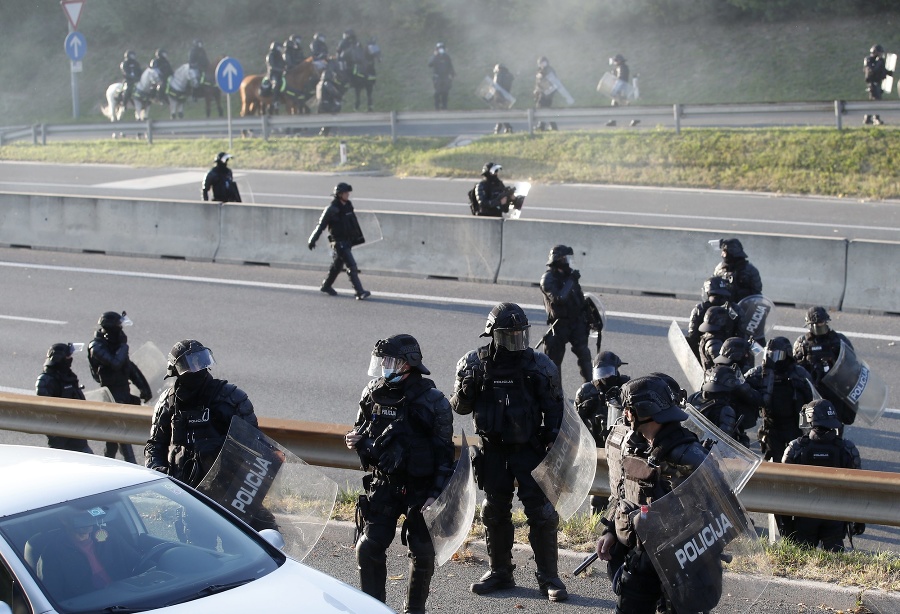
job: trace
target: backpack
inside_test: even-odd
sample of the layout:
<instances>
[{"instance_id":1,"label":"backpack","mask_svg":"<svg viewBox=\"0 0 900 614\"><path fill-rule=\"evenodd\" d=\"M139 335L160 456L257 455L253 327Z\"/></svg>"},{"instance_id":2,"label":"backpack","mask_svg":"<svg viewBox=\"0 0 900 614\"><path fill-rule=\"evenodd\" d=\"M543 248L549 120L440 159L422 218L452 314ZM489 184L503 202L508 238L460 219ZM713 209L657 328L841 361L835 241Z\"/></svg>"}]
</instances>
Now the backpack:
<instances>
[{"instance_id":1,"label":"backpack","mask_svg":"<svg viewBox=\"0 0 900 614\"><path fill-rule=\"evenodd\" d=\"M468 195L471 213L476 216L479 215L479 206L476 197L476 186L469 190Z\"/></svg>"}]
</instances>

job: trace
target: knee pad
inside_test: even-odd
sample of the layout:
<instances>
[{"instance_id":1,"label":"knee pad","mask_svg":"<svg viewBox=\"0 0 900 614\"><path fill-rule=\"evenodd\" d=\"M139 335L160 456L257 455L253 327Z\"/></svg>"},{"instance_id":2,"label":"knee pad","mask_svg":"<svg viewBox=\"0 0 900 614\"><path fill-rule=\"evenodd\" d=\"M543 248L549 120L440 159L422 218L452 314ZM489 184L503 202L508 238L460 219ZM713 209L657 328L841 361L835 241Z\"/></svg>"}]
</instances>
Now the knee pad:
<instances>
[{"instance_id":1,"label":"knee pad","mask_svg":"<svg viewBox=\"0 0 900 614\"><path fill-rule=\"evenodd\" d=\"M560 518L553 505L548 501L536 510L526 508L525 511L529 525L534 528L541 528L551 526L555 528L559 526Z\"/></svg>"},{"instance_id":2,"label":"knee pad","mask_svg":"<svg viewBox=\"0 0 900 614\"><path fill-rule=\"evenodd\" d=\"M511 523L511 514L512 500L510 496L509 501L499 501L486 498L482 504L481 519L485 526L493 527Z\"/></svg>"},{"instance_id":3,"label":"knee pad","mask_svg":"<svg viewBox=\"0 0 900 614\"><path fill-rule=\"evenodd\" d=\"M364 533L360 538L356 546L356 556L358 565L362 567L373 562L383 562L386 558L387 545L382 545Z\"/></svg>"}]
</instances>

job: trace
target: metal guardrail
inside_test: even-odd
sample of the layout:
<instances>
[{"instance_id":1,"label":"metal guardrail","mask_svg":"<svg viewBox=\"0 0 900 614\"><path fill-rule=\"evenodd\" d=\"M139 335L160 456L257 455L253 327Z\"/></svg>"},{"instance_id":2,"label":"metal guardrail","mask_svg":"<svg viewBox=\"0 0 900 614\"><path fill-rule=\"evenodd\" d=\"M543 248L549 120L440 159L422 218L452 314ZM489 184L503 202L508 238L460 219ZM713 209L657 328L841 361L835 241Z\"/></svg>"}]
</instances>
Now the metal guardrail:
<instances>
[{"instance_id":1,"label":"metal guardrail","mask_svg":"<svg viewBox=\"0 0 900 614\"><path fill-rule=\"evenodd\" d=\"M762 463L739 497L750 511L794 515L808 514L818 517L900 527L900 474L894 473ZM0 393L0 429L30 433L84 438L97 441L116 441L142 445L148 436L152 417L152 408L5 393ZM360 469L357 455L346 448L343 438L350 426L267 418L259 418L260 428L309 464L342 469ZM603 496L609 495L608 469L604 452L598 449L596 477L591 492Z\"/></svg>"},{"instance_id":2,"label":"metal guardrail","mask_svg":"<svg viewBox=\"0 0 900 614\"><path fill-rule=\"evenodd\" d=\"M705 119L714 122L724 117L751 114L808 116L812 114L833 113L836 130L842 130L842 116L846 113L900 111L900 101L823 101L815 102L717 104L679 104L655 106L532 109L520 110L444 111L419 112L397 111L374 113L359 113L264 116L232 118L232 129L244 133L258 134L266 140L276 132L291 134L295 130L318 129L325 125L336 128L371 128L383 133L388 129L393 140L400 126L469 125L473 123L525 122L532 134L540 122L575 122L586 123L598 128L613 119L672 120L676 131L680 133L682 119ZM82 124L37 124L33 126L0 127L0 146L16 141L31 140L33 144L46 144L48 136L69 136L88 135L100 137L115 133L136 133L144 135L151 144L155 135L185 136L226 133L228 129L227 119L201 120L156 120Z\"/></svg>"}]
</instances>

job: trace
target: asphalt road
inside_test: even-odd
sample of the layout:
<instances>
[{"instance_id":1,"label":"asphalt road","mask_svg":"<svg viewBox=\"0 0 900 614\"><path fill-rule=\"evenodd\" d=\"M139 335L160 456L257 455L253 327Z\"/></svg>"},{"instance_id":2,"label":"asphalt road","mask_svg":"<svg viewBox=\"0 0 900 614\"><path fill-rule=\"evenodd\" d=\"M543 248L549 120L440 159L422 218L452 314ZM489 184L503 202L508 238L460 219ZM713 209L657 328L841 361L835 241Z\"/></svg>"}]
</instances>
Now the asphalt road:
<instances>
[{"instance_id":1,"label":"asphalt road","mask_svg":"<svg viewBox=\"0 0 900 614\"><path fill-rule=\"evenodd\" d=\"M853 200L706 190L534 183L525 203L522 219L585 222L746 232L892 241L900 240L900 202L870 202ZM479 169L473 169L472 179L424 179L342 174L339 168L323 173L306 173L242 170L239 157L231 162L245 203L314 207L325 207L334 184L346 180L354 186L352 199L357 210L469 215L466 193L478 178ZM208 169L138 168L110 165L70 165L0 162L0 191L133 198L157 200L199 200L201 183ZM508 182L527 181L509 164L500 174Z\"/></svg>"}]
</instances>

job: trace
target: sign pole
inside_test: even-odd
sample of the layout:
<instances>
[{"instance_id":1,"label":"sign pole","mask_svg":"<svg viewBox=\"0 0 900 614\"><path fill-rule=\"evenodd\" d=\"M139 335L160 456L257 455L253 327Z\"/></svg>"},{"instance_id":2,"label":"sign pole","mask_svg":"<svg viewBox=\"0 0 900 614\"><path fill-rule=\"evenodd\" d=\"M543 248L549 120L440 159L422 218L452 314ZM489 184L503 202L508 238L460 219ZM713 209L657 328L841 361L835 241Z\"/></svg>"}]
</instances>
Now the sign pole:
<instances>
[{"instance_id":1,"label":"sign pole","mask_svg":"<svg viewBox=\"0 0 900 614\"><path fill-rule=\"evenodd\" d=\"M72 100L73 118L78 119L80 115L79 100L78 75L76 71L72 69L72 64L74 64L74 60L70 60L70 68L71 84ZM75 31L71 23L69 23L69 32L70 34Z\"/></svg>"},{"instance_id":2,"label":"sign pole","mask_svg":"<svg viewBox=\"0 0 900 614\"><path fill-rule=\"evenodd\" d=\"M227 113L228 133L229 144L228 147L229 151L233 150L232 133L232 115L230 98L231 94L229 92L226 96Z\"/></svg>"}]
</instances>

